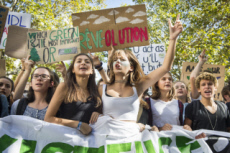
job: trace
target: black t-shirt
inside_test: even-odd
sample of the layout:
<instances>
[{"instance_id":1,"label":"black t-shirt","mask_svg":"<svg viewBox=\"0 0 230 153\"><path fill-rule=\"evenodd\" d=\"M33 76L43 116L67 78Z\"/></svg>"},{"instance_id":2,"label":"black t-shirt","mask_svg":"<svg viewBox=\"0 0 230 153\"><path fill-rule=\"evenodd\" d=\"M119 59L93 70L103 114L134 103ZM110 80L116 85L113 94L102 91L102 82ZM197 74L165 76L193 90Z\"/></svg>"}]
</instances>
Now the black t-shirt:
<instances>
[{"instance_id":1,"label":"black t-shirt","mask_svg":"<svg viewBox=\"0 0 230 153\"><path fill-rule=\"evenodd\" d=\"M63 102L61 105L59 109L59 113L60 113L58 117L72 120L81 121L87 123L89 123L89 121L93 112L96 111L95 104L93 101L87 100L87 102L83 102L77 101L79 102L65 103Z\"/></svg>"},{"instance_id":2,"label":"black t-shirt","mask_svg":"<svg viewBox=\"0 0 230 153\"><path fill-rule=\"evenodd\" d=\"M229 111L227 107L224 103L222 105L221 102L216 102L217 106L217 111L213 114L208 111L200 101L201 100L197 100L187 105L187 106L185 110L185 117L191 120L192 120L192 129L194 130L205 129L209 130L213 130L212 126L213 128L214 126L214 130L219 131L227 131L227 127L230 127L230 118Z\"/></svg>"}]
</instances>

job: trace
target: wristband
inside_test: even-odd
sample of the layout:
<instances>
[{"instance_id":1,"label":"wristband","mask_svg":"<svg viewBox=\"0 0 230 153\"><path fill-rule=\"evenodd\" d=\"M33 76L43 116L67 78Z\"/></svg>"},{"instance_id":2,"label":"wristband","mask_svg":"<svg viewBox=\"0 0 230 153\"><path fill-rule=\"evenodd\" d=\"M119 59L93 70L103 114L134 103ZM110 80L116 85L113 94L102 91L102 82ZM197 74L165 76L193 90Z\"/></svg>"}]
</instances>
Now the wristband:
<instances>
[{"instance_id":1,"label":"wristband","mask_svg":"<svg viewBox=\"0 0 230 153\"><path fill-rule=\"evenodd\" d=\"M101 71L103 69L102 65L101 67L96 70Z\"/></svg>"},{"instance_id":2,"label":"wristband","mask_svg":"<svg viewBox=\"0 0 230 153\"><path fill-rule=\"evenodd\" d=\"M82 123L81 121L80 121L77 127L78 130L80 130Z\"/></svg>"},{"instance_id":3,"label":"wristband","mask_svg":"<svg viewBox=\"0 0 230 153\"><path fill-rule=\"evenodd\" d=\"M96 65L95 68L96 69L97 69L101 68L103 63L101 61L100 65Z\"/></svg>"}]
</instances>

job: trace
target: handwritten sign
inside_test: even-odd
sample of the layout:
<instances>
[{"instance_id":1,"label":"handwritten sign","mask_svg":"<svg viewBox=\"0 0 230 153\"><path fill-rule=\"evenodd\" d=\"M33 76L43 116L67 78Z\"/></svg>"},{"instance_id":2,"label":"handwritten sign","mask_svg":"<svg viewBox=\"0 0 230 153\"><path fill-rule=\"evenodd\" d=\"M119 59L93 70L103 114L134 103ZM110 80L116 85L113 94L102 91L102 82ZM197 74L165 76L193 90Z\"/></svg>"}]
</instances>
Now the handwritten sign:
<instances>
[{"instance_id":1,"label":"handwritten sign","mask_svg":"<svg viewBox=\"0 0 230 153\"><path fill-rule=\"evenodd\" d=\"M9 9L10 8L0 5L0 42L3 34L4 29L7 16Z\"/></svg>"},{"instance_id":2,"label":"handwritten sign","mask_svg":"<svg viewBox=\"0 0 230 153\"><path fill-rule=\"evenodd\" d=\"M145 74L147 74L152 71L160 67L163 63L166 52L165 51L165 45L163 44L152 44L148 46L134 47L132 49L133 53L135 54Z\"/></svg>"},{"instance_id":3,"label":"handwritten sign","mask_svg":"<svg viewBox=\"0 0 230 153\"><path fill-rule=\"evenodd\" d=\"M0 59L0 76L5 76L6 74L5 60L4 59Z\"/></svg>"},{"instance_id":4,"label":"handwritten sign","mask_svg":"<svg viewBox=\"0 0 230 153\"><path fill-rule=\"evenodd\" d=\"M29 58L39 64L44 63L52 63L65 60L69 60L72 59L73 55L79 53L80 45L79 31L78 27L72 27L74 28L69 28L57 30L42 31L34 32L28 32L27 39L28 37L28 43L27 52L32 56Z\"/></svg>"},{"instance_id":5,"label":"handwritten sign","mask_svg":"<svg viewBox=\"0 0 230 153\"><path fill-rule=\"evenodd\" d=\"M115 49L120 49L128 47L149 45L148 29L147 22L146 9L144 4L141 5L136 5L132 6L109 9L100 10L87 12L77 13L72 14L72 21L74 26L79 26L81 38L80 39L81 52L89 52L87 51L96 52L101 51L110 50L112 44Z\"/></svg>"},{"instance_id":6,"label":"handwritten sign","mask_svg":"<svg viewBox=\"0 0 230 153\"><path fill-rule=\"evenodd\" d=\"M31 26L31 14L24 13L10 12L9 12L7 16L7 17L4 30L0 46L1 49L5 49L7 39L8 31L9 31L8 29L10 25L13 25L26 28L30 28ZM13 45L12 43L11 45Z\"/></svg>"},{"instance_id":7,"label":"handwritten sign","mask_svg":"<svg viewBox=\"0 0 230 153\"><path fill-rule=\"evenodd\" d=\"M208 64L204 64L201 69L201 71L200 73L206 72L210 72L211 73L217 78L218 82L218 86L217 91L216 91L214 96L215 100L223 101L221 94L221 92L224 86L225 70L225 66L219 65ZM181 79L183 81L189 85L189 90L190 88L190 75L191 73L194 69L197 64L198 63L188 62L183 62L182 68Z\"/></svg>"}]
</instances>

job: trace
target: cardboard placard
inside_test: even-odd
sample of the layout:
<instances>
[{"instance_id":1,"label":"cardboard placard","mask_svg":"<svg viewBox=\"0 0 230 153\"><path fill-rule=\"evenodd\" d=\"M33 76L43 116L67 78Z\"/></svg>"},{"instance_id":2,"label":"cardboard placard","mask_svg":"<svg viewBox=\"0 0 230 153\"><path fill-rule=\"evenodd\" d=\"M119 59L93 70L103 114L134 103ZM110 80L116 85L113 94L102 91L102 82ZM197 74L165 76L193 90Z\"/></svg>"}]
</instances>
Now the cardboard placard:
<instances>
[{"instance_id":1,"label":"cardboard placard","mask_svg":"<svg viewBox=\"0 0 230 153\"><path fill-rule=\"evenodd\" d=\"M4 6L0 5L0 43L1 41L1 40L5 26L6 21L9 10L9 8Z\"/></svg>"},{"instance_id":2,"label":"cardboard placard","mask_svg":"<svg viewBox=\"0 0 230 153\"><path fill-rule=\"evenodd\" d=\"M75 54L79 53L80 46L80 42L79 31L78 27L72 27L74 28L69 28L57 30L40 31L36 32L28 32L27 36L28 40L27 53L31 55L30 59L34 61L38 64L49 63L60 62L58 61L68 60L72 59Z\"/></svg>"},{"instance_id":3,"label":"cardboard placard","mask_svg":"<svg viewBox=\"0 0 230 153\"><path fill-rule=\"evenodd\" d=\"M217 91L216 91L214 96L215 98L215 100L222 101L223 101L223 99L221 93L222 90L224 86L225 70L225 66L219 65L208 64L204 64L202 67L201 71L200 73L209 71L210 72L217 78L218 82L218 86ZM197 64L198 63L188 62L183 62L182 67L181 80L185 82L188 86L190 91L190 75L191 73L194 69Z\"/></svg>"},{"instance_id":4,"label":"cardboard placard","mask_svg":"<svg viewBox=\"0 0 230 153\"><path fill-rule=\"evenodd\" d=\"M5 49L5 54L11 57L20 59L25 58L26 58L28 54L27 51L28 45L27 36L27 32L35 32L40 30L25 28L19 26L11 25L13 26L9 26L8 30L8 34L7 41Z\"/></svg>"},{"instance_id":5,"label":"cardboard placard","mask_svg":"<svg viewBox=\"0 0 230 153\"><path fill-rule=\"evenodd\" d=\"M144 73L147 74L156 69L160 67L163 63L166 52L165 49L165 45L163 44L152 44L148 46L134 47L132 48L132 52L135 54L141 66Z\"/></svg>"},{"instance_id":6,"label":"cardboard placard","mask_svg":"<svg viewBox=\"0 0 230 153\"><path fill-rule=\"evenodd\" d=\"M25 28L30 28L31 26L31 14L23 13L13 12L9 12L7 16L5 26L2 37L1 36L2 40L0 42L1 42L0 47L0 49L5 49L6 43L7 42L8 28L11 25L13 25Z\"/></svg>"},{"instance_id":7,"label":"cardboard placard","mask_svg":"<svg viewBox=\"0 0 230 153\"><path fill-rule=\"evenodd\" d=\"M146 10L144 3L143 5L138 5L123 7L108 9L87 12L77 13L72 14L72 21L74 26L79 26L80 33L81 37L80 38L81 52L89 52L87 51L95 52L109 50L111 49L110 45L113 45L115 49L120 49L128 47L149 45L149 41L147 21Z\"/></svg>"},{"instance_id":8,"label":"cardboard placard","mask_svg":"<svg viewBox=\"0 0 230 153\"><path fill-rule=\"evenodd\" d=\"M6 74L5 60L6 59L0 59L0 76L5 76Z\"/></svg>"}]
</instances>

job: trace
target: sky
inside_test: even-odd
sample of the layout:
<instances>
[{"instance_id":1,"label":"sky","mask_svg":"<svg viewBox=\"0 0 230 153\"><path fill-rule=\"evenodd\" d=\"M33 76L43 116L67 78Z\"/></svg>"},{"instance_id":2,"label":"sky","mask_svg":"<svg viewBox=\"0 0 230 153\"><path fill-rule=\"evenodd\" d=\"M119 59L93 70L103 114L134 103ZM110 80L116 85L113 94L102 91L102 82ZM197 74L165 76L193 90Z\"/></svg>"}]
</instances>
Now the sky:
<instances>
[{"instance_id":1,"label":"sky","mask_svg":"<svg viewBox=\"0 0 230 153\"><path fill-rule=\"evenodd\" d=\"M131 0L106 0L106 2L105 2L107 6L106 8L112 8L119 7L123 4L134 5L136 4Z\"/></svg>"}]
</instances>

